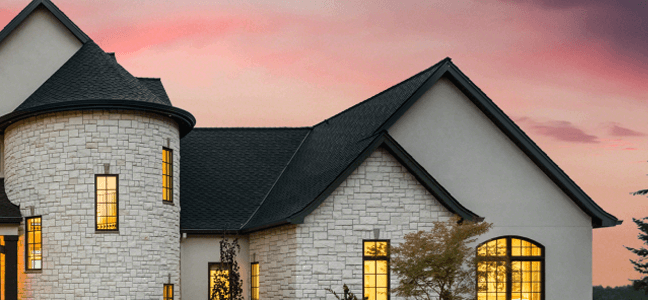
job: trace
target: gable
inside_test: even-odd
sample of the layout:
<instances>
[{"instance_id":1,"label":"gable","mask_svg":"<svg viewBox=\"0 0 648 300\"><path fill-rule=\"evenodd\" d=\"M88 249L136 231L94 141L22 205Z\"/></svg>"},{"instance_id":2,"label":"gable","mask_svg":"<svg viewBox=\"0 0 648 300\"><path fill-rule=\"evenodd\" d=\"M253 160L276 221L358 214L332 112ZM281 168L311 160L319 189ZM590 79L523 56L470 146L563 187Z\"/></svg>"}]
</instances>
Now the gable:
<instances>
[{"instance_id":1,"label":"gable","mask_svg":"<svg viewBox=\"0 0 648 300\"><path fill-rule=\"evenodd\" d=\"M449 79L442 78L423 94L419 100L389 129L389 133L429 172L464 205L499 226L591 226L592 222L591 217L582 210L508 137Z\"/></svg>"},{"instance_id":2,"label":"gable","mask_svg":"<svg viewBox=\"0 0 648 300\"><path fill-rule=\"evenodd\" d=\"M0 88L3 92L3 98L0 104L0 116L13 111L20 103L26 99L64 64L82 46L82 42L68 28L50 9L38 1L34 1L0 33Z\"/></svg>"}]
</instances>

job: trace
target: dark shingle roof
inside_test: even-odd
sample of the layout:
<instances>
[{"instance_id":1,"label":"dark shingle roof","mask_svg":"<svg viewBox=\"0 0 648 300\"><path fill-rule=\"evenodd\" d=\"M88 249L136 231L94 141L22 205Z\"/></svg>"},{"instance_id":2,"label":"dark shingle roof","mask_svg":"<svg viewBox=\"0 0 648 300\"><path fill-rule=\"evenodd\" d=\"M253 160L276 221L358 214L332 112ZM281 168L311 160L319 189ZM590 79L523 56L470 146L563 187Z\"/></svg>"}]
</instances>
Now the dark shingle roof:
<instances>
[{"instance_id":1,"label":"dark shingle roof","mask_svg":"<svg viewBox=\"0 0 648 300\"><path fill-rule=\"evenodd\" d=\"M186 230L222 230L239 229L252 214L270 189L311 128L196 128L181 140L181 229Z\"/></svg>"},{"instance_id":2,"label":"dark shingle roof","mask_svg":"<svg viewBox=\"0 0 648 300\"><path fill-rule=\"evenodd\" d=\"M14 111L25 111L39 106L76 101L99 100L103 101L122 100L153 103L165 105L172 105L167 99L161 99L127 71L114 59L93 42L89 41L85 44L56 72Z\"/></svg>"},{"instance_id":3,"label":"dark shingle roof","mask_svg":"<svg viewBox=\"0 0 648 300\"><path fill-rule=\"evenodd\" d=\"M249 229L271 224L284 220L301 211L331 184L379 135L376 131L435 71L440 63L351 108L315 126L310 134L268 196L259 210L242 229Z\"/></svg>"},{"instance_id":4,"label":"dark shingle roof","mask_svg":"<svg viewBox=\"0 0 648 300\"><path fill-rule=\"evenodd\" d=\"M166 104L171 105L171 102L162 83L160 78L146 78L138 77L139 82L146 87L161 100Z\"/></svg>"},{"instance_id":5,"label":"dark shingle roof","mask_svg":"<svg viewBox=\"0 0 648 300\"><path fill-rule=\"evenodd\" d=\"M4 178L0 178L0 223L21 223L22 217L19 207L10 202L5 191L4 184Z\"/></svg>"}]
</instances>

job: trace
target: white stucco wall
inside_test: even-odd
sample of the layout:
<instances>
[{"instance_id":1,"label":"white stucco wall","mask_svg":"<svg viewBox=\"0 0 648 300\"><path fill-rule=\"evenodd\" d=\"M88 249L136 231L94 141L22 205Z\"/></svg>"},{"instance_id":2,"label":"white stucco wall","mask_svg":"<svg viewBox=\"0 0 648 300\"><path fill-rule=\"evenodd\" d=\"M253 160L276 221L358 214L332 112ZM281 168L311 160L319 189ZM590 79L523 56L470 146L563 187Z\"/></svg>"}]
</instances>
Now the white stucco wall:
<instances>
[{"instance_id":1,"label":"white stucco wall","mask_svg":"<svg viewBox=\"0 0 648 300\"><path fill-rule=\"evenodd\" d=\"M176 299L180 298L180 238L179 233L180 191L180 150L178 125L170 119L155 114L125 111L88 111L44 114L17 122L6 129L5 134L5 189L10 200L20 205L23 216L32 216L30 206L34 216L42 216L43 271L25 272L24 264L20 261L19 274L21 299L161 299L164 285L170 279L175 286ZM104 164L110 164L109 174L118 174L119 232L95 232L95 174L105 174ZM174 149L174 205L162 203L162 147ZM24 254L24 242L18 251ZM20 235L24 238L24 223Z\"/></svg>"},{"instance_id":2,"label":"white stucco wall","mask_svg":"<svg viewBox=\"0 0 648 300\"><path fill-rule=\"evenodd\" d=\"M71 57L82 45L76 37L46 9L41 7L37 9L26 19L8 36L0 44L0 92L0 116L9 113L25 100Z\"/></svg>"},{"instance_id":3,"label":"white stucco wall","mask_svg":"<svg viewBox=\"0 0 648 300\"><path fill-rule=\"evenodd\" d=\"M250 253L256 253L261 269L261 282L260 287L261 299L336 299L324 289L331 288L341 293L343 283L347 284L352 292L362 296L362 280L363 272L362 247L363 239L374 239L374 229L380 229L380 239L389 239L392 246L401 243L406 233L421 230L431 230L433 221L446 221L452 216L387 150L379 149L373 153L315 210L306 217L303 224L285 226L252 234L250 238ZM391 279L392 288L398 284L398 278L392 274ZM396 300L403 299L397 297L392 293L391 299Z\"/></svg>"},{"instance_id":4,"label":"white stucco wall","mask_svg":"<svg viewBox=\"0 0 648 300\"><path fill-rule=\"evenodd\" d=\"M494 228L479 241L503 235L519 235L533 239L546 246L546 299L592 299L592 229L590 217L581 210L512 142L464 95L448 80L442 79L423 95L388 131L396 141L464 206L494 224Z\"/></svg>"},{"instance_id":5,"label":"white stucco wall","mask_svg":"<svg viewBox=\"0 0 648 300\"><path fill-rule=\"evenodd\" d=\"M215 263L220 262L220 245L221 237L217 235L188 235L187 238L183 238L181 242L181 271L182 299L197 300L208 300L209 296L208 292L209 286L209 271L208 267L209 263ZM239 244L241 248L236 260L240 268L240 274L243 281L243 295L245 299L250 299L250 275L249 244L247 236L238 236ZM227 236L232 239L237 237Z\"/></svg>"}]
</instances>

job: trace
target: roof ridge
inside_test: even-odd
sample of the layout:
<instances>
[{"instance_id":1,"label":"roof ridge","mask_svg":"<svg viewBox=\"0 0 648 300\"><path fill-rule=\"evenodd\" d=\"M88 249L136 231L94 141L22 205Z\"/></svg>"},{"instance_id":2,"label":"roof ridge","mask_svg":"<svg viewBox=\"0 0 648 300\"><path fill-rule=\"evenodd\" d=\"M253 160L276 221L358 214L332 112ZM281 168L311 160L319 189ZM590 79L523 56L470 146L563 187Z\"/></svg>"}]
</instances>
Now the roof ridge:
<instances>
[{"instance_id":1,"label":"roof ridge","mask_svg":"<svg viewBox=\"0 0 648 300\"><path fill-rule=\"evenodd\" d=\"M443 63L447 61L451 61L451 57L447 57L432 66L425 69L406 79L401 81L394 85L360 102L359 102L352 106L320 122L312 127L315 127L324 123L328 123L332 119L336 118L345 113L379 96L388 92L413 78L431 70L431 69L435 68L439 66Z\"/></svg>"},{"instance_id":2,"label":"roof ridge","mask_svg":"<svg viewBox=\"0 0 648 300\"><path fill-rule=\"evenodd\" d=\"M275 180L270 188L267 192L262 200L255 209L254 211L246 221L246 222L241 225L238 230L242 230L255 216L265 202L268 197L271 193L279 180L282 176L294 158L301 148L304 143L310 135L312 131L308 131L302 140L299 145L293 153L291 157Z\"/></svg>"}]
</instances>

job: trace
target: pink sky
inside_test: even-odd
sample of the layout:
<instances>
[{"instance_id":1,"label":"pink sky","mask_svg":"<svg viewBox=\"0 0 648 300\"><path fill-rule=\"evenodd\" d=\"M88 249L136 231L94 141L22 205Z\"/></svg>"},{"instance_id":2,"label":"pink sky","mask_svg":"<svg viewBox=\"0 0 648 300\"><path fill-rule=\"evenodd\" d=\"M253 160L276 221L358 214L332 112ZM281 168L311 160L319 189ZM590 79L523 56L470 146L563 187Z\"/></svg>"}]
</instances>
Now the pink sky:
<instances>
[{"instance_id":1,"label":"pink sky","mask_svg":"<svg viewBox=\"0 0 648 300\"><path fill-rule=\"evenodd\" d=\"M632 219L648 216L648 198L631 196L629 192L648 187L647 145L648 77L648 23L643 19L648 13L648 6L644 0L629 0L620 5L601 0L527 0L441 1L419 0L286 1L270 0L244 1L203 1L53 0L63 11L107 52L116 52L118 61L135 76L161 78L174 105L192 112L201 127L310 126L407 78L448 56L556 162L586 192L603 208L625 222L622 226L594 231L593 260L593 285L628 285L628 279L638 277L628 260L633 257L623 246L640 246ZM27 4L28 0L0 0L0 24L6 24Z\"/></svg>"}]
</instances>

